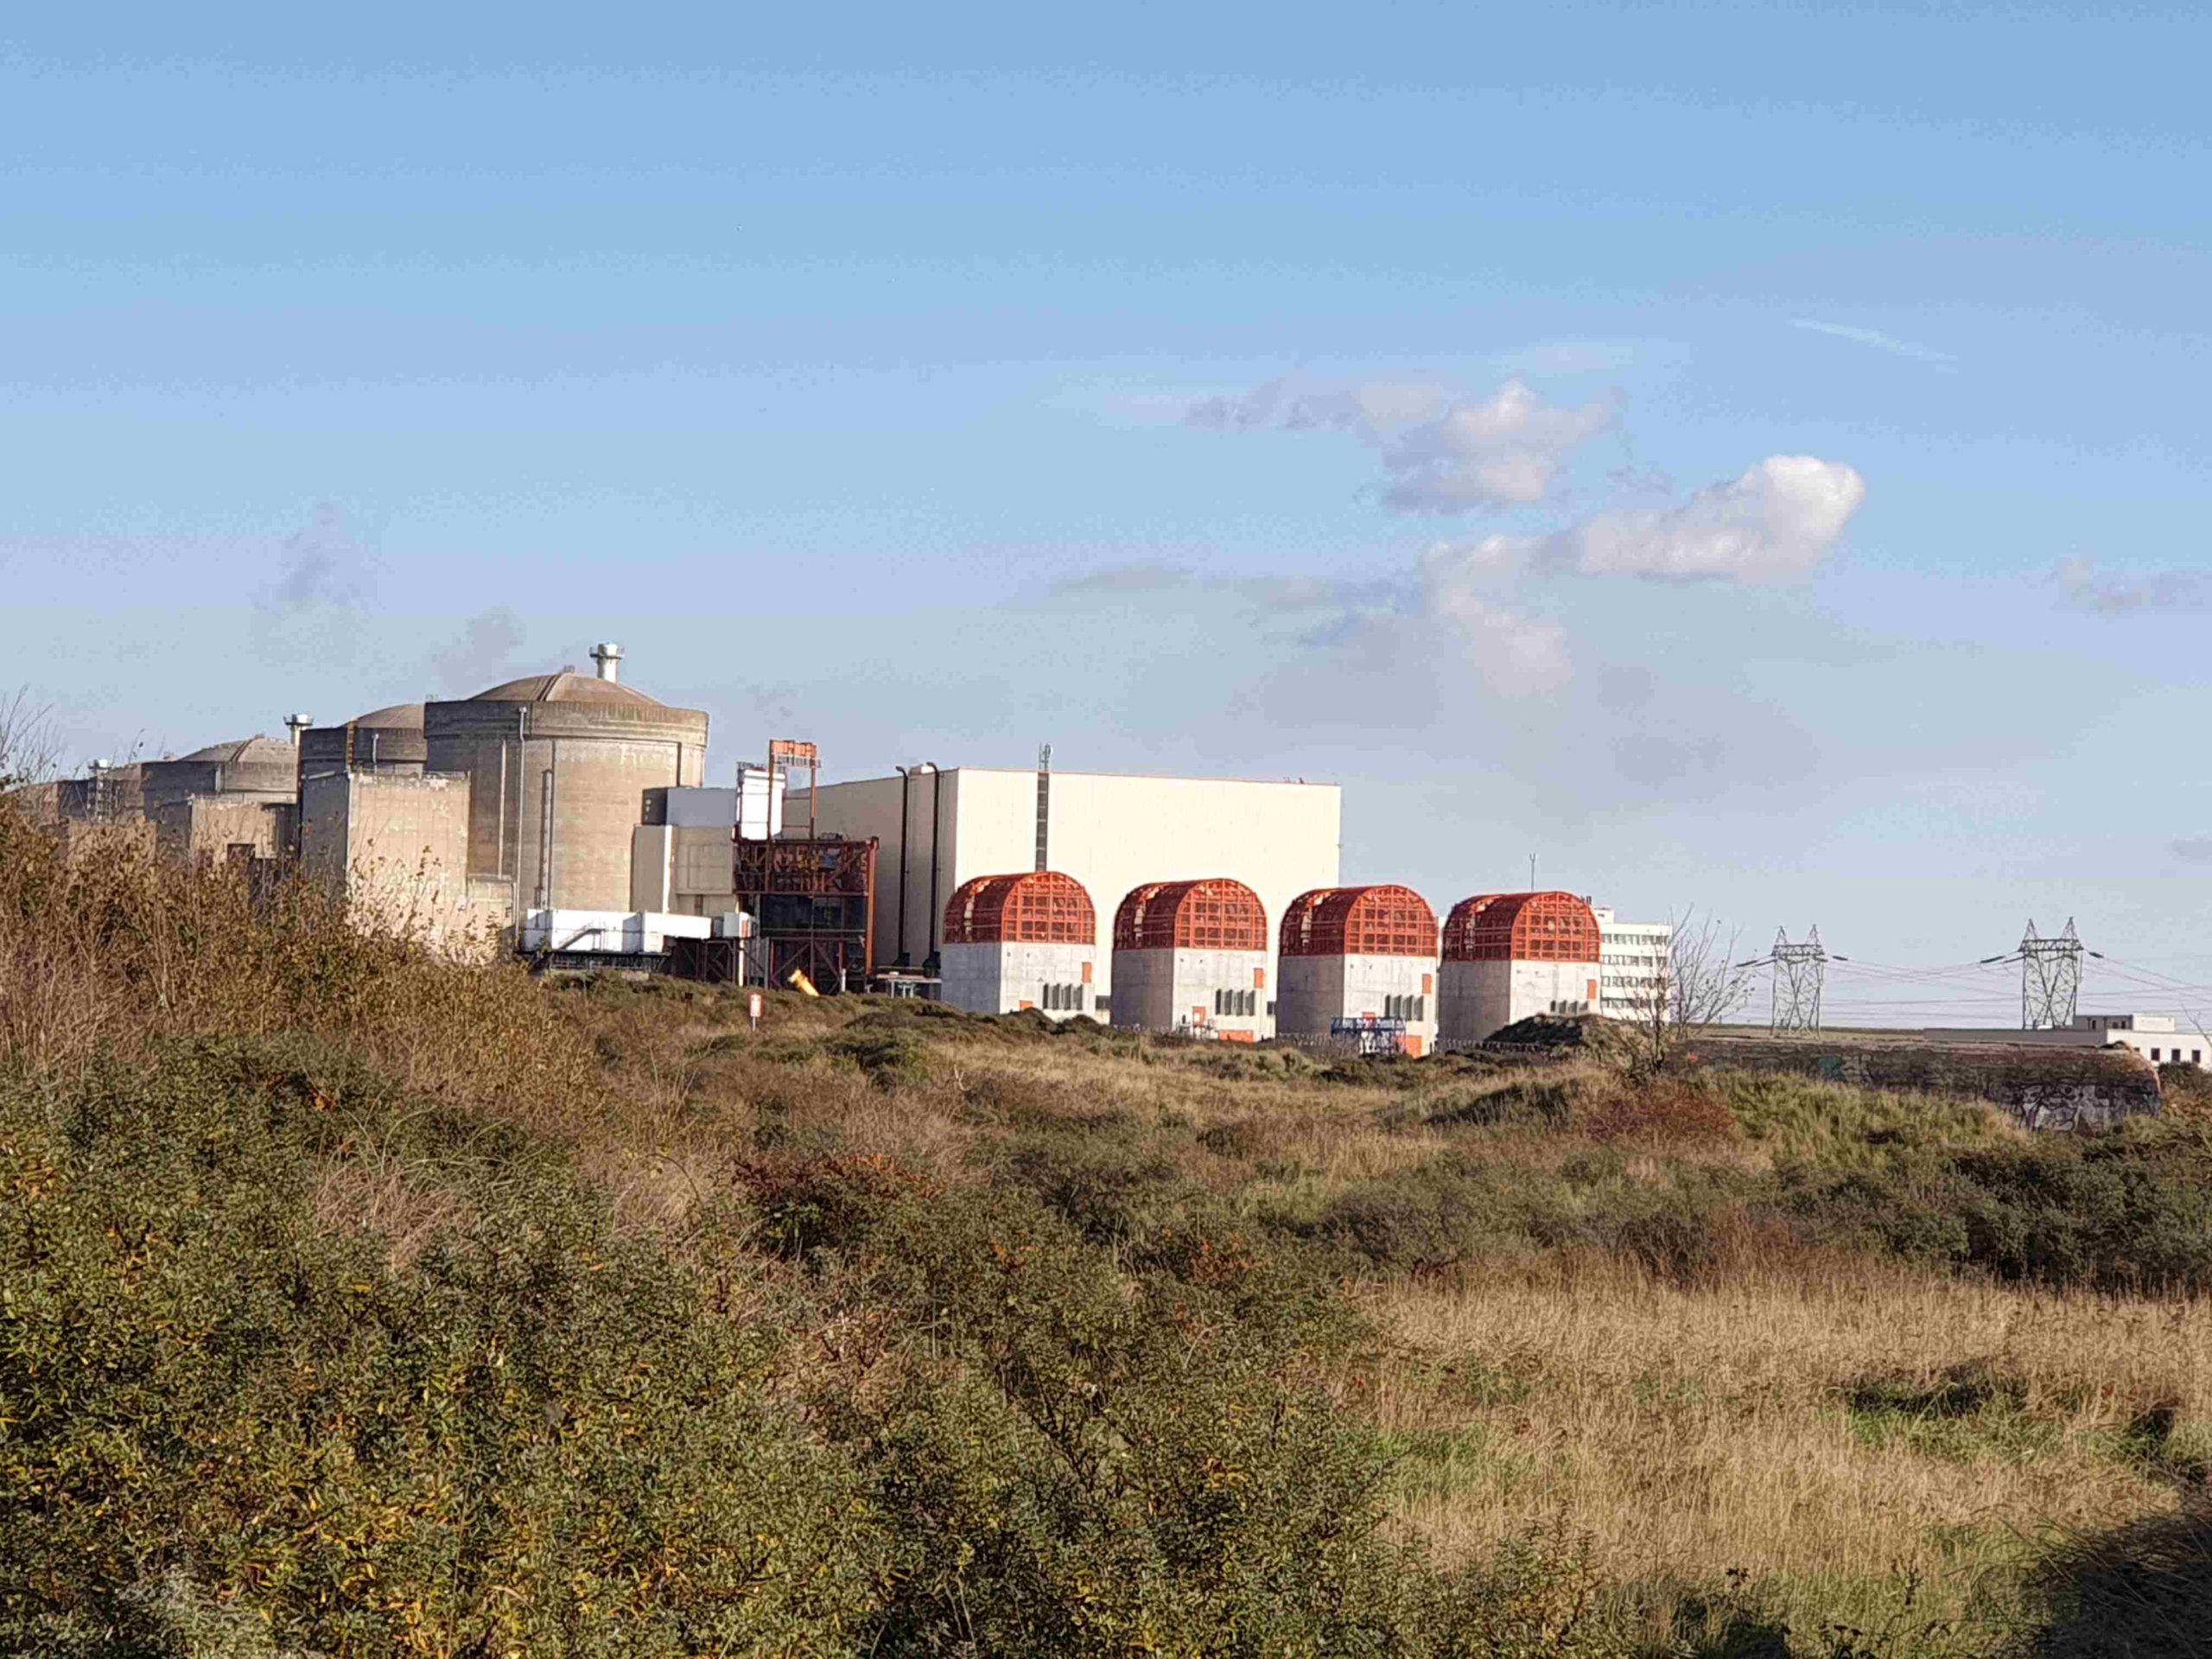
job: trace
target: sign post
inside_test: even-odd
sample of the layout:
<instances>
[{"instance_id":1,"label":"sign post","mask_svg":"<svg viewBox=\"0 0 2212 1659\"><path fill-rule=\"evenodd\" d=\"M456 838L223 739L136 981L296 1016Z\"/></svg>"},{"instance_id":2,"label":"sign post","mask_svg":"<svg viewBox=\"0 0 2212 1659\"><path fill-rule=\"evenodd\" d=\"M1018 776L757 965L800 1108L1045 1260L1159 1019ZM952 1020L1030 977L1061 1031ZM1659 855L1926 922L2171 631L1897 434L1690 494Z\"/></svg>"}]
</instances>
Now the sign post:
<instances>
[{"instance_id":1,"label":"sign post","mask_svg":"<svg viewBox=\"0 0 2212 1659\"><path fill-rule=\"evenodd\" d=\"M749 993L748 1002L748 1013L750 1029L756 1033L763 1007L763 998L759 990Z\"/></svg>"}]
</instances>

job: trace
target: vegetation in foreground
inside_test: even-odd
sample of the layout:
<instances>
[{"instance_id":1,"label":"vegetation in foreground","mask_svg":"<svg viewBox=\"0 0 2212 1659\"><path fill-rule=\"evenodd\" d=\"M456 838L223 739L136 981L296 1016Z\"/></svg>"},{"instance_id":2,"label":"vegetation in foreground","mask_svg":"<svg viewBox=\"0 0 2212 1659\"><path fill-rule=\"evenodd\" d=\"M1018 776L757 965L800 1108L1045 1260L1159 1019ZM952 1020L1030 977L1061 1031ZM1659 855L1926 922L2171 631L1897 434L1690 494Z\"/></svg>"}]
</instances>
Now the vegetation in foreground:
<instances>
[{"instance_id":1,"label":"vegetation in foreground","mask_svg":"<svg viewBox=\"0 0 2212 1659\"><path fill-rule=\"evenodd\" d=\"M60 1655L919 1653L1974 1655L2196 1652L2211 1622L2212 1129L2190 1109L2096 1141L2032 1141L1976 1107L1730 1075L1626 1085L1592 1063L1321 1063L1297 1052L1166 1045L904 1004L774 999L756 1037L736 1000L677 984L545 986L346 932L302 894L257 916L236 887L122 859L72 868L0 813L0 1650Z\"/></svg>"}]
</instances>

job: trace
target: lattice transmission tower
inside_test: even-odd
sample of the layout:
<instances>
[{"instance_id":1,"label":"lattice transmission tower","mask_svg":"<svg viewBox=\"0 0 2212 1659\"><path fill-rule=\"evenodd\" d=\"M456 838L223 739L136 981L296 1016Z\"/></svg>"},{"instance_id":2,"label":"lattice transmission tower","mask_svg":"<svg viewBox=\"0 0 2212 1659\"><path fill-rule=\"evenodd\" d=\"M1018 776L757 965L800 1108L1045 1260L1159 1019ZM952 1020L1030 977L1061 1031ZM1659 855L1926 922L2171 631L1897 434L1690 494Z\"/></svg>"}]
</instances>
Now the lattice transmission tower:
<instances>
[{"instance_id":1,"label":"lattice transmission tower","mask_svg":"<svg viewBox=\"0 0 2212 1659\"><path fill-rule=\"evenodd\" d=\"M1821 1007L1826 965L1829 958L1815 925L1803 942L1791 943L1784 931L1779 931L1770 959L1773 966L1771 1030L1776 1033L1796 1031L1818 1032L1822 1027Z\"/></svg>"},{"instance_id":2,"label":"lattice transmission tower","mask_svg":"<svg viewBox=\"0 0 2212 1659\"><path fill-rule=\"evenodd\" d=\"M2022 995L2022 1027L2026 1030L2071 1027L2076 1016L2084 949L2070 917L2062 933L2054 938L2040 937L2031 918L2018 950L2023 969Z\"/></svg>"}]
</instances>

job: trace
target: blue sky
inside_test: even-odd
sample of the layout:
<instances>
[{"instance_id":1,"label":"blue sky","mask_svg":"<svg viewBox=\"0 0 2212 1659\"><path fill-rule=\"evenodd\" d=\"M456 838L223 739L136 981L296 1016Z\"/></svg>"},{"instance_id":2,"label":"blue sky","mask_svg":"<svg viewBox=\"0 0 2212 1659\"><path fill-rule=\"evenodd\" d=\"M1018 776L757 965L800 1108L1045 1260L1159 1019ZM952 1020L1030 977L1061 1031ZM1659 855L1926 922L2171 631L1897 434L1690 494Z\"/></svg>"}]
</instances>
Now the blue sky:
<instances>
[{"instance_id":1,"label":"blue sky","mask_svg":"<svg viewBox=\"0 0 2212 1659\"><path fill-rule=\"evenodd\" d=\"M2071 914L2123 971L2208 983L2212 479L2202 389L2212 377L2212 126L2200 93L2212 28L2199 8L1658 6L1034 9L594 11L398 6L343 19L286 8L46 10L0 43L0 582L22 686L52 706L74 754L173 748L478 684L620 638L639 683L714 715L719 769L779 734L817 736L842 776L916 758L1020 765L1049 738L1062 766L1335 778L1346 785L1346 876L1410 880L1439 901L1541 874L1637 914L1705 909L1759 940L1818 921L1834 949L1904 968L1963 963ZM1866 1017L2005 1016L2003 974L1859 982ZM2196 995L2107 976L2100 1003L2187 1007Z\"/></svg>"}]
</instances>

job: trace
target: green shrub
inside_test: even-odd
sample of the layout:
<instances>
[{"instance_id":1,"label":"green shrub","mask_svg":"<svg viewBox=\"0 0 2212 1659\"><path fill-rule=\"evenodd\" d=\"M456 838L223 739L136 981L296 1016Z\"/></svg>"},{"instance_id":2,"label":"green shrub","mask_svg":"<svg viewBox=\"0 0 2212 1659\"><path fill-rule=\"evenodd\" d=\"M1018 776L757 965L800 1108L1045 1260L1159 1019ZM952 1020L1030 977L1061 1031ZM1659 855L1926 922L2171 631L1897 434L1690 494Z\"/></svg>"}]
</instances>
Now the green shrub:
<instances>
[{"instance_id":1,"label":"green shrub","mask_svg":"<svg viewBox=\"0 0 2212 1659\"><path fill-rule=\"evenodd\" d=\"M2174 1129L2152 1122L2088 1141L2050 1135L1903 1160L1885 1169L1816 1179L1800 1171L1796 1202L1802 1214L1879 1237L1897 1252L1986 1270L2002 1279L2113 1292L2200 1294L2212 1289L2212 1187L2190 1161L2192 1147L2174 1146Z\"/></svg>"},{"instance_id":2,"label":"green shrub","mask_svg":"<svg viewBox=\"0 0 2212 1659\"><path fill-rule=\"evenodd\" d=\"M0 1135L0 1638L17 1650L105 1652L163 1608L251 1606L280 1645L335 1651L543 1651L690 1654L703 1645L836 1653L871 1605L883 1540L850 1463L773 1406L769 1342L711 1313L726 1268L673 1261L609 1233L601 1205L557 1159L505 1149L449 1156L435 1173L462 1214L403 1267L369 1237L320 1217L318 1148L332 1138L331 1104L255 1075L233 1055L171 1054L154 1074L110 1077L67 1109L10 1096ZM420 1154L421 1131L368 1115L341 1131Z\"/></svg>"},{"instance_id":3,"label":"green shrub","mask_svg":"<svg viewBox=\"0 0 2212 1659\"><path fill-rule=\"evenodd\" d=\"M902 1516L902 1555L883 1651L1274 1653L1389 1651L1408 1633L1419 1566L1379 1539L1385 1466L1373 1436L1338 1414L1289 1348L1233 1317L1234 1292L1192 1280L1244 1280L1247 1264L1196 1269L1213 1251L1165 1243L1154 1261L1179 1260L1191 1276L1128 1272L1036 1205L1006 1193L988 1205L903 1205L869 1239L871 1282L929 1333L928 1354L899 1393L855 1408L886 1509Z\"/></svg>"},{"instance_id":4,"label":"green shrub","mask_svg":"<svg viewBox=\"0 0 2212 1659\"><path fill-rule=\"evenodd\" d=\"M827 1052L855 1066L877 1086L886 1090L918 1085L931 1077L934 1069L927 1046L911 1031L856 1023L829 1039L823 1046Z\"/></svg>"}]
</instances>

